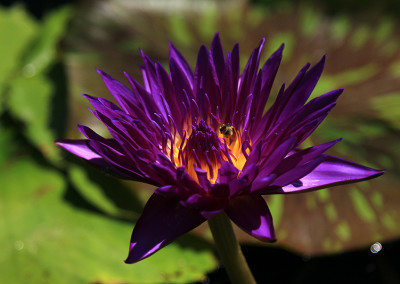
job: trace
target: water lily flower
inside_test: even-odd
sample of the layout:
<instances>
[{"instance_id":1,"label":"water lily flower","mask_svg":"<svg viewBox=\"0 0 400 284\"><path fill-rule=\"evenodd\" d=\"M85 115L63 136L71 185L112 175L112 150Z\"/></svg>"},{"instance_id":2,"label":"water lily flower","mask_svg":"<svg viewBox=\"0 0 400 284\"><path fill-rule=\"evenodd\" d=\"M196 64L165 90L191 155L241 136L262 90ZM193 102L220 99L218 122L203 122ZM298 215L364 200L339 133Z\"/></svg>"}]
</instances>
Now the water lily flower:
<instances>
[{"instance_id":1,"label":"water lily flower","mask_svg":"<svg viewBox=\"0 0 400 284\"><path fill-rule=\"evenodd\" d=\"M260 55L265 40L253 51L241 75L238 43L225 57L218 33L216 34L209 49L204 46L200 48L194 73L179 51L170 43L169 72L142 52L144 63L141 67L144 84L142 85L126 73L129 88L102 71L98 71L119 106L106 99L85 95L93 107L92 113L107 126L112 138L103 138L88 127L79 124L78 129L88 139L74 140L58 140L57 144L72 153L123 178L151 184L157 187L147 203L133 230L127 263L134 263L154 253L178 237L224 211L239 228L265 243L276 240L271 213L262 195L304 192L367 179L379 176L382 172L336 157L323 154L341 139L304 149L300 145L320 124L334 106L343 89L337 89L308 101L324 67L325 56L315 65L306 64L288 87L282 85L272 106L265 111L267 101L282 57L283 45L271 55L263 66L259 68Z\"/></svg>"}]
</instances>

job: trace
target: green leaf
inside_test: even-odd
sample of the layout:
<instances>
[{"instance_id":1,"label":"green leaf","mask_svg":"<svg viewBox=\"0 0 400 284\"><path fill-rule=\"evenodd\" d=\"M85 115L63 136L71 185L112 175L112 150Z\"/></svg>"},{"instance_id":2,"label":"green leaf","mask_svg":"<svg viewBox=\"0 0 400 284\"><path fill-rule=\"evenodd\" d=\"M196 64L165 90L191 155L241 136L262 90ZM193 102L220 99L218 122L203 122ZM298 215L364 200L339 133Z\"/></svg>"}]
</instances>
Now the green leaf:
<instances>
[{"instance_id":1,"label":"green leaf","mask_svg":"<svg viewBox=\"0 0 400 284\"><path fill-rule=\"evenodd\" d=\"M66 199L73 198L63 176L54 170L40 166L26 158L18 161L4 163L0 168L2 175L0 182L0 232L0 283L144 283L160 283L164 282L185 283L201 280L206 272L215 268L216 262L211 252L202 245L197 245L191 241L179 241L168 246L150 258L133 265L124 264L123 259L127 256L130 235L133 227L130 223L103 217L105 216L66 203Z\"/></svg>"},{"instance_id":2,"label":"green leaf","mask_svg":"<svg viewBox=\"0 0 400 284\"><path fill-rule=\"evenodd\" d=\"M2 54L2 63L0 67L0 112L8 107L12 115L23 123L24 127L22 131L45 156L53 160L57 159L57 148L52 144L55 138L50 126L57 125L52 119L51 114L53 98L55 94L55 81L58 85L62 80L49 77L45 72L50 70L59 59L56 51L58 42L64 33L67 21L71 13L68 8L59 9L46 16L43 22L36 22L18 6L7 10L0 10L0 54Z\"/></svg>"},{"instance_id":3,"label":"green leaf","mask_svg":"<svg viewBox=\"0 0 400 284\"><path fill-rule=\"evenodd\" d=\"M57 150L53 143L55 138L49 127L50 121L50 106L51 96L53 92L53 84L44 76L38 75L30 78L19 78L14 80L10 86L9 95L10 95L8 103L11 113L25 124L25 133L34 144L47 156L54 157Z\"/></svg>"},{"instance_id":4,"label":"green leaf","mask_svg":"<svg viewBox=\"0 0 400 284\"><path fill-rule=\"evenodd\" d=\"M28 16L26 12L19 6L4 9L0 7L0 52L1 56L0 73L0 114L4 105L5 95L4 93L7 82L11 79L11 75L21 63L20 59L27 45L32 39L34 37L38 27L36 22Z\"/></svg>"},{"instance_id":5,"label":"green leaf","mask_svg":"<svg viewBox=\"0 0 400 284\"><path fill-rule=\"evenodd\" d=\"M71 11L68 7L64 7L53 12L47 15L41 25L36 37L33 42L32 47L27 50L24 60L24 66L25 76L29 77L42 72L47 68L52 65L53 61L57 59L56 49L61 38L64 34L66 29L66 24L70 17Z\"/></svg>"},{"instance_id":6,"label":"green leaf","mask_svg":"<svg viewBox=\"0 0 400 284\"><path fill-rule=\"evenodd\" d=\"M139 217L138 212L133 212L134 208L142 209L141 203L132 201L133 197L128 195L129 193L128 188L120 186L120 182L111 177L107 177L104 172L102 172L97 169L93 169L93 171L85 171L84 168L77 166L71 166L69 170L69 177L72 183L82 196L91 204L101 211L108 215L119 218L130 219ZM121 204L120 199L129 199L128 204ZM96 171L94 179L90 176Z\"/></svg>"}]
</instances>

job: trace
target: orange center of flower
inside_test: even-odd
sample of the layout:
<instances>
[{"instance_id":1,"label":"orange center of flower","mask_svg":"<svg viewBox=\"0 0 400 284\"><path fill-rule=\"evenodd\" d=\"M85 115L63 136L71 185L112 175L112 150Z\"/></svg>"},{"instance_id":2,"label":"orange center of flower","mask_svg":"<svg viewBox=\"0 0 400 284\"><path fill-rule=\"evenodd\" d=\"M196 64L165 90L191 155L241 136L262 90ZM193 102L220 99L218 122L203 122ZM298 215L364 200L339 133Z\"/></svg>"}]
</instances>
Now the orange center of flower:
<instances>
[{"instance_id":1,"label":"orange center of flower","mask_svg":"<svg viewBox=\"0 0 400 284\"><path fill-rule=\"evenodd\" d=\"M218 177L218 170L223 162L227 161L233 164L237 169L241 170L246 162L246 157L249 150L244 154L242 150L241 133L229 124L221 124L218 129L212 129L204 120L200 120L199 122L191 126L191 128L185 130L183 137L178 134L168 146L166 150L167 154L171 157L172 162L178 167L185 166L189 174L194 180L198 181L195 168L199 168L207 172L207 176L210 182L215 183ZM171 154L172 147L172 156Z\"/></svg>"}]
</instances>

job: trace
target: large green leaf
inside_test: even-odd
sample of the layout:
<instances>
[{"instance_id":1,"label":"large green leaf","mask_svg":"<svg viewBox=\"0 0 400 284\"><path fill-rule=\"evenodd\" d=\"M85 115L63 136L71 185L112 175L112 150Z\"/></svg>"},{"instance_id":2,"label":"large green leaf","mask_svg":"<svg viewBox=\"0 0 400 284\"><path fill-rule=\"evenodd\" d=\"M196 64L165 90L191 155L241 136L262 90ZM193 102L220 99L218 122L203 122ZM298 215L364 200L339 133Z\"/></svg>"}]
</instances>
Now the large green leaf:
<instances>
[{"instance_id":1,"label":"large green leaf","mask_svg":"<svg viewBox=\"0 0 400 284\"><path fill-rule=\"evenodd\" d=\"M202 279L204 274L215 267L215 261L210 251L194 243L176 242L150 258L134 265L127 265L122 262L127 253L129 238L134 224L104 217L103 215L68 205L63 197L66 191L70 191L63 175L49 168L45 168L26 158L2 164L0 170L1 174L0 209L1 214L0 223L0 282L6 283L143 283L178 282L185 283Z\"/></svg>"}]
</instances>

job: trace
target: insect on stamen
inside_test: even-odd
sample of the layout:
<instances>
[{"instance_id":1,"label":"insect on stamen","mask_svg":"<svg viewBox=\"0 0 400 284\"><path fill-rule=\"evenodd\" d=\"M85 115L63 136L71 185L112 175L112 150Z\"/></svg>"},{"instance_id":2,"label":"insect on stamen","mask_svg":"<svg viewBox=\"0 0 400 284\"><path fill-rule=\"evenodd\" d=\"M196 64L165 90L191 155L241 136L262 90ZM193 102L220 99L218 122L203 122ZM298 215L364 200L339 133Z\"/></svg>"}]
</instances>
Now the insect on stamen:
<instances>
[{"instance_id":1,"label":"insect on stamen","mask_svg":"<svg viewBox=\"0 0 400 284\"><path fill-rule=\"evenodd\" d=\"M233 126L231 124L227 123L228 124L221 124L219 129L221 134L224 135L225 138L233 138L234 134L235 134L235 130Z\"/></svg>"}]
</instances>

